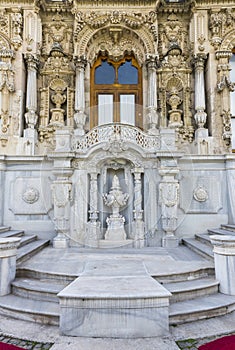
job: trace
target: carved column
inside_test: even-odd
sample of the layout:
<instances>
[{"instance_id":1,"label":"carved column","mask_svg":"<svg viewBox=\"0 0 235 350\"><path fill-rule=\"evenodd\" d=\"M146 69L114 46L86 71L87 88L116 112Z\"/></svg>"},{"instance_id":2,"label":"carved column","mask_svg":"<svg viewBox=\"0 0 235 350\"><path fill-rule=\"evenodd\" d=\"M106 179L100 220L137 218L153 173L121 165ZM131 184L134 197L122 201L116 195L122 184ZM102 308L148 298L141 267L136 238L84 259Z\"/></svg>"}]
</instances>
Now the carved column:
<instances>
[{"instance_id":1,"label":"carved column","mask_svg":"<svg viewBox=\"0 0 235 350\"><path fill-rule=\"evenodd\" d=\"M57 235L53 240L53 248L67 248L69 245L70 216L70 203L72 199L72 184L69 178L72 174L72 170L66 172L65 170L61 169L61 173L59 170L53 172L58 178L53 182L52 187L52 191L54 203L54 217L55 227Z\"/></svg>"},{"instance_id":2,"label":"carved column","mask_svg":"<svg viewBox=\"0 0 235 350\"><path fill-rule=\"evenodd\" d=\"M179 198L179 185L178 180L174 178L179 172L178 168L170 167L162 168L158 171L163 178L159 186L159 200L161 207L161 213L162 227L165 232L165 235L162 240L162 246L172 248L178 246L178 240L175 236L175 231L177 227L178 218L177 214L177 210Z\"/></svg>"},{"instance_id":3,"label":"carved column","mask_svg":"<svg viewBox=\"0 0 235 350\"><path fill-rule=\"evenodd\" d=\"M205 92L204 71L204 66L206 58L206 54L197 54L194 61L195 69L195 109L196 113L194 117L199 129L204 129L205 132L204 126L206 122L207 118L207 114L205 112L206 107L205 100ZM208 136L208 132L201 135L202 131L202 130L196 132L199 133L201 137L206 137Z\"/></svg>"},{"instance_id":4,"label":"carved column","mask_svg":"<svg viewBox=\"0 0 235 350\"><path fill-rule=\"evenodd\" d=\"M159 118L157 110L157 75L156 68L157 70L156 63L156 56L150 55L147 57L146 64L148 76L148 101L147 112L148 110L147 117L147 126L149 133L155 134L159 132L157 130L158 124L158 120Z\"/></svg>"},{"instance_id":5,"label":"carved column","mask_svg":"<svg viewBox=\"0 0 235 350\"><path fill-rule=\"evenodd\" d=\"M55 228L57 235L53 240L53 248L66 248L69 246L70 228L70 223L71 203L73 199L72 192L72 183L70 178L73 174L73 170L71 167L71 160L74 156L74 154L70 152L70 143L71 135L70 130L57 130L55 134L56 138L56 149L54 153L54 161L53 174L56 178L52 185L52 196L54 203L54 216Z\"/></svg>"},{"instance_id":6,"label":"carved column","mask_svg":"<svg viewBox=\"0 0 235 350\"><path fill-rule=\"evenodd\" d=\"M218 105L220 106L220 114L222 118L223 122L223 132L222 137L225 142L226 147L230 149L231 143L231 138L232 134L231 125L230 99L230 92L234 91L235 86L230 80L230 70L231 70L229 62L232 54L230 51L216 51L216 57L219 62L218 64L217 73L218 78L217 89L219 101Z\"/></svg>"},{"instance_id":7,"label":"carved column","mask_svg":"<svg viewBox=\"0 0 235 350\"><path fill-rule=\"evenodd\" d=\"M140 248L144 247L145 243L144 238L144 228L145 230L143 218L142 199L142 191L141 174L145 171L141 168L136 168L132 170L132 171L134 175L134 208L133 212L134 216L134 220L132 223L132 229L134 240L134 244L135 248Z\"/></svg>"},{"instance_id":8,"label":"carved column","mask_svg":"<svg viewBox=\"0 0 235 350\"><path fill-rule=\"evenodd\" d=\"M75 60L76 71L75 96L75 113L74 118L77 128L75 132L75 134L79 135L83 135L84 133L84 127L86 119L85 108L85 87L84 83L85 79L85 68L87 63L86 59L82 56L80 57L76 57Z\"/></svg>"},{"instance_id":9,"label":"carved column","mask_svg":"<svg viewBox=\"0 0 235 350\"><path fill-rule=\"evenodd\" d=\"M35 129L38 118L37 111L37 71L38 63L39 63L37 58L31 54L25 54L25 59L27 67L27 79L26 102L26 109L25 118L27 126L24 136L36 139L37 138L37 134Z\"/></svg>"},{"instance_id":10,"label":"carved column","mask_svg":"<svg viewBox=\"0 0 235 350\"><path fill-rule=\"evenodd\" d=\"M95 170L95 172L90 172L90 204L89 217L89 221L87 225L87 231L86 244L90 245L91 246L98 246L98 241L101 237L100 227L100 223L98 220L98 187L97 178L98 174Z\"/></svg>"}]
</instances>

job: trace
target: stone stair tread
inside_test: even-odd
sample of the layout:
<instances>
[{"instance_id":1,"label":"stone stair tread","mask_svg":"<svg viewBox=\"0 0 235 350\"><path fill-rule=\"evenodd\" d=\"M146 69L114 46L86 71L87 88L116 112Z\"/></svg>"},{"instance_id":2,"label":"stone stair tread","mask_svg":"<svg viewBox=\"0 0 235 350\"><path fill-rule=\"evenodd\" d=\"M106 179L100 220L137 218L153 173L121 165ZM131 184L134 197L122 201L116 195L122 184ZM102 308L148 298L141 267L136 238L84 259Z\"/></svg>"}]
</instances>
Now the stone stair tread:
<instances>
[{"instance_id":1,"label":"stone stair tread","mask_svg":"<svg viewBox=\"0 0 235 350\"><path fill-rule=\"evenodd\" d=\"M41 300L37 302L34 300L21 297L10 294L9 295L3 296L0 297L0 308L5 308L9 310L16 311L18 311L22 313L27 313L45 315L55 316L59 316L59 304L53 302L45 301L41 301Z\"/></svg>"},{"instance_id":2,"label":"stone stair tread","mask_svg":"<svg viewBox=\"0 0 235 350\"><path fill-rule=\"evenodd\" d=\"M26 235L22 236L20 243L20 247L21 246L28 244L37 240L37 235L31 234L33 235Z\"/></svg>"},{"instance_id":3,"label":"stone stair tread","mask_svg":"<svg viewBox=\"0 0 235 350\"><path fill-rule=\"evenodd\" d=\"M178 302L169 305L169 316L181 315L190 314L198 312L204 312L229 306L232 304L235 304L235 296L232 296L219 293L215 293L217 294L208 295L203 297L200 297L186 301Z\"/></svg>"},{"instance_id":4,"label":"stone stair tread","mask_svg":"<svg viewBox=\"0 0 235 350\"><path fill-rule=\"evenodd\" d=\"M0 229L0 238L14 237L15 236L20 237L24 235L24 231L20 230L10 230L2 232Z\"/></svg>"},{"instance_id":5,"label":"stone stair tread","mask_svg":"<svg viewBox=\"0 0 235 350\"><path fill-rule=\"evenodd\" d=\"M46 292L50 293L57 294L71 282L65 283L58 283L57 281L43 280L38 279L22 278L16 278L12 283L13 287L23 288L32 291Z\"/></svg>"},{"instance_id":6,"label":"stone stair tread","mask_svg":"<svg viewBox=\"0 0 235 350\"><path fill-rule=\"evenodd\" d=\"M206 244L210 244L211 246L210 235L207 233L199 233L201 234L196 234L195 237L196 239L204 241L202 243L205 241Z\"/></svg>"},{"instance_id":7,"label":"stone stair tread","mask_svg":"<svg viewBox=\"0 0 235 350\"><path fill-rule=\"evenodd\" d=\"M11 228L12 227L0 226L0 233L6 232L10 230Z\"/></svg>"},{"instance_id":8,"label":"stone stair tread","mask_svg":"<svg viewBox=\"0 0 235 350\"><path fill-rule=\"evenodd\" d=\"M207 255L213 258L214 256L213 251L213 247L203 243L199 241L194 238L185 238L184 237L183 242L185 242L187 246L188 245L196 249L196 250L206 254Z\"/></svg>"},{"instance_id":9,"label":"stone stair tread","mask_svg":"<svg viewBox=\"0 0 235 350\"><path fill-rule=\"evenodd\" d=\"M17 262L22 261L22 259L26 257L27 255L32 256L29 254L33 254L35 253L41 249L49 244L50 240L44 239L39 239L39 240L32 242L29 243L18 248L17 255Z\"/></svg>"},{"instance_id":10,"label":"stone stair tread","mask_svg":"<svg viewBox=\"0 0 235 350\"><path fill-rule=\"evenodd\" d=\"M218 285L219 283L220 282L213 278L201 278L203 279L190 280L182 282L168 283L164 284L164 287L170 291L172 293L177 292L181 292L192 291L196 289L201 289L206 288L212 286Z\"/></svg>"},{"instance_id":11,"label":"stone stair tread","mask_svg":"<svg viewBox=\"0 0 235 350\"><path fill-rule=\"evenodd\" d=\"M222 229L235 231L235 225L231 224L222 224L221 227Z\"/></svg>"},{"instance_id":12,"label":"stone stair tread","mask_svg":"<svg viewBox=\"0 0 235 350\"><path fill-rule=\"evenodd\" d=\"M223 235L235 235L235 232L233 231L226 230L224 229L216 228L214 229L208 229L208 231L210 235L214 234Z\"/></svg>"}]
</instances>

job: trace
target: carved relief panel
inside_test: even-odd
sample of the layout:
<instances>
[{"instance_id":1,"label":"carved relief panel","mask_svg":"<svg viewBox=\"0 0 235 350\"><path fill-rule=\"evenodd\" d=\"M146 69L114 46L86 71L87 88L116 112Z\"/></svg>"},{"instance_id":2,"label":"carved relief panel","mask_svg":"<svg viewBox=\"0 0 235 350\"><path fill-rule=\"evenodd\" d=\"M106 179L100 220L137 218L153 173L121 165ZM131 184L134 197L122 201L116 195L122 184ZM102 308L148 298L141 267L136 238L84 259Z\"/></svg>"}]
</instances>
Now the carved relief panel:
<instances>
[{"instance_id":1,"label":"carved relief panel","mask_svg":"<svg viewBox=\"0 0 235 350\"><path fill-rule=\"evenodd\" d=\"M159 16L159 68L157 68L159 89L160 125L163 127L175 128L178 134L179 140L193 142L194 129L192 117L192 101L191 97L192 91L191 85L192 77L192 70L190 60L189 25L189 19L188 14L177 13L170 13L166 11Z\"/></svg>"},{"instance_id":2,"label":"carved relief panel","mask_svg":"<svg viewBox=\"0 0 235 350\"><path fill-rule=\"evenodd\" d=\"M74 80L75 72L69 57L64 53L60 44L59 43L55 43L44 66L41 70L42 86L40 90L40 97L39 128L40 141L42 142L46 140L52 146L54 142L52 135L56 129L61 128L65 125L73 127L74 99Z\"/></svg>"}]
</instances>

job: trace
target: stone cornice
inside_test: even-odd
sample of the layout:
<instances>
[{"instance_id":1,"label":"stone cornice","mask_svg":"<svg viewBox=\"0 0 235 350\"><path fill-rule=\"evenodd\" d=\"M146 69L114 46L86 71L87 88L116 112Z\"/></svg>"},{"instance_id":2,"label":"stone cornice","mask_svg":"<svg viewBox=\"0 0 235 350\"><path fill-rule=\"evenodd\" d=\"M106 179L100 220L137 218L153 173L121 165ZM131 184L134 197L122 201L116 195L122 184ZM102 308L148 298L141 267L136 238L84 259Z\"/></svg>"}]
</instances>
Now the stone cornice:
<instances>
[{"instance_id":1,"label":"stone cornice","mask_svg":"<svg viewBox=\"0 0 235 350\"><path fill-rule=\"evenodd\" d=\"M195 3L195 8L202 8L209 9L211 8L220 10L220 9L229 7L233 7L235 8L234 0L196 0Z\"/></svg>"}]
</instances>

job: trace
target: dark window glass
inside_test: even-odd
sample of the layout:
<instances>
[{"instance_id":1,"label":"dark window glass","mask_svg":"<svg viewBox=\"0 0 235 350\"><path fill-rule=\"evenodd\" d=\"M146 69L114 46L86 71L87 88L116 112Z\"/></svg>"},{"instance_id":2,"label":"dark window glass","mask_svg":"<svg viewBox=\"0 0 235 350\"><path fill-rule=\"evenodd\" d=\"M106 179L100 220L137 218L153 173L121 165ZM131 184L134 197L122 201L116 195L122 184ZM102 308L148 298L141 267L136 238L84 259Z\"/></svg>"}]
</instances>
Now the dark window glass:
<instances>
[{"instance_id":1,"label":"dark window glass","mask_svg":"<svg viewBox=\"0 0 235 350\"><path fill-rule=\"evenodd\" d=\"M119 84L138 84L138 70L137 68L133 66L131 61L127 61L121 65L118 70L118 80Z\"/></svg>"},{"instance_id":2,"label":"dark window glass","mask_svg":"<svg viewBox=\"0 0 235 350\"><path fill-rule=\"evenodd\" d=\"M95 84L114 84L115 78L115 70L113 66L106 61L102 61L102 64L95 69Z\"/></svg>"}]
</instances>

